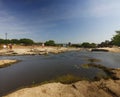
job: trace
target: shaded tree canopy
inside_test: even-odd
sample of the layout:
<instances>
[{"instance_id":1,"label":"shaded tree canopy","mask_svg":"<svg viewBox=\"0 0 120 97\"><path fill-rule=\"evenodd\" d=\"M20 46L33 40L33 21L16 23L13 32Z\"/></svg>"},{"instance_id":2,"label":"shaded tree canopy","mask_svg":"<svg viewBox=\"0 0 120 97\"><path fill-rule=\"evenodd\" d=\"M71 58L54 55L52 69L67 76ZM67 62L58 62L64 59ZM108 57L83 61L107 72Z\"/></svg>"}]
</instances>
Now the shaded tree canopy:
<instances>
[{"instance_id":1,"label":"shaded tree canopy","mask_svg":"<svg viewBox=\"0 0 120 97\"><path fill-rule=\"evenodd\" d=\"M102 43L98 44L98 47L112 47L112 45L113 45L111 41L107 40L104 41L106 42L100 42Z\"/></svg>"},{"instance_id":2,"label":"shaded tree canopy","mask_svg":"<svg viewBox=\"0 0 120 97\"><path fill-rule=\"evenodd\" d=\"M55 46L56 45L54 40L48 40L50 41L46 41L45 44L47 46Z\"/></svg>"},{"instance_id":3,"label":"shaded tree canopy","mask_svg":"<svg viewBox=\"0 0 120 97\"><path fill-rule=\"evenodd\" d=\"M17 39L11 39L11 43L18 44L21 42Z\"/></svg>"},{"instance_id":4,"label":"shaded tree canopy","mask_svg":"<svg viewBox=\"0 0 120 97\"><path fill-rule=\"evenodd\" d=\"M24 38L19 40L20 42L20 43L26 44L24 45L31 45L35 42L33 40Z\"/></svg>"},{"instance_id":5,"label":"shaded tree canopy","mask_svg":"<svg viewBox=\"0 0 120 97\"><path fill-rule=\"evenodd\" d=\"M81 45L81 47L88 48L95 48L96 46L96 44L94 43L83 42Z\"/></svg>"},{"instance_id":6,"label":"shaded tree canopy","mask_svg":"<svg viewBox=\"0 0 120 97\"><path fill-rule=\"evenodd\" d=\"M7 44L11 43L16 44L21 44L21 43L25 45L30 45L34 44L34 41L30 39L24 38L19 40L17 39L10 39L12 40L6 39L8 40L4 39L0 39L0 43L3 44Z\"/></svg>"},{"instance_id":7,"label":"shaded tree canopy","mask_svg":"<svg viewBox=\"0 0 120 97\"><path fill-rule=\"evenodd\" d=\"M116 31L116 35L113 36L112 41L113 45L120 46L120 31Z\"/></svg>"}]
</instances>

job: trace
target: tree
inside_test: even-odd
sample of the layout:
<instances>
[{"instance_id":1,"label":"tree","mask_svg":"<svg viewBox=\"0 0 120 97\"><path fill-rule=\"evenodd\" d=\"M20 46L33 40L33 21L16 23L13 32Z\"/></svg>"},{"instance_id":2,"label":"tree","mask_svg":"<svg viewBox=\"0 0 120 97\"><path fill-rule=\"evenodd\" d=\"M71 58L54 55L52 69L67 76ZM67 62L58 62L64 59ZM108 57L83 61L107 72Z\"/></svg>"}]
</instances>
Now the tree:
<instances>
[{"instance_id":1,"label":"tree","mask_svg":"<svg viewBox=\"0 0 120 97\"><path fill-rule=\"evenodd\" d=\"M96 44L95 43L91 43L90 46L90 48L96 48Z\"/></svg>"},{"instance_id":2,"label":"tree","mask_svg":"<svg viewBox=\"0 0 120 97\"><path fill-rule=\"evenodd\" d=\"M120 31L116 31L116 35L113 36L112 41L113 45L120 46Z\"/></svg>"},{"instance_id":3,"label":"tree","mask_svg":"<svg viewBox=\"0 0 120 97\"><path fill-rule=\"evenodd\" d=\"M95 48L96 46L96 44L95 43L91 43L85 42L81 44L81 47L88 48Z\"/></svg>"},{"instance_id":4,"label":"tree","mask_svg":"<svg viewBox=\"0 0 120 97\"><path fill-rule=\"evenodd\" d=\"M0 44L3 44L4 43L4 39L0 39Z\"/></svg>"},{"instance_id":5,"label":"tree","mask_svg":"<svg viewBox=\"0 0 120 97\"><path fill-rule=\"evenodd\" d=\"M68 46L70 47L72 45L71 42L68 42Z\"/></svg>"},{"instance_id":6,"label":"tree","mask_svg":"<svg viewBox=\"0 0 120 97\"><path fill-rule=\"evenodd\" d=\"M5 38L4 43L7 44L11 43L11 40L7 39L7 41Z\"/></svg>"},{"instance_id":7,"label":"tree","mask_svg":"<svg viewBox=\"0 0 120 97\"><path fill-rule=\"evenodd\" d=\"M45 44L47 46L55 46L56 45L54 40L48 40L50 41L46 41Z\"/></svg>"},{"instance_id":8,"label":"tree","mask_svg":"<svg viewBox=\"0 0 120 97\"><path fill-rule=\"evenodd\" d=\"M25 45L30 45L34 44L34 41L30 39L24 38L19 40L21 44L22 43Z\"/></svg>"},{"instance_id":9,"label":"tree","mask_svg":"<svg viewBox=\"0 0 120 97\"><path fill-rule=\"evenodd\" d=\"M74 44L70 45L73 47L79 47L77 48L81 47L81 44Z\"/></svg>"},{"instance_id":10,"label":"tree","mask_svg":"<svg viewBox=\"0 0 120 97\"><path fill-rule=\"evenodd\" d=\"M112 42L108 40L105 40L105 42L100 42L102 43L98 44L98 47L111 47L112 46Z\"/></svg>"},{"instance_id":11,"label":"tree","mask_svg":"<svg viewBox=\"0 0 120 97\"><path fill-rule=\"evenodd\" d=\"M21 42L17 39L11 39L11 43L18 44Z\"/></svg>"}]
</instances>

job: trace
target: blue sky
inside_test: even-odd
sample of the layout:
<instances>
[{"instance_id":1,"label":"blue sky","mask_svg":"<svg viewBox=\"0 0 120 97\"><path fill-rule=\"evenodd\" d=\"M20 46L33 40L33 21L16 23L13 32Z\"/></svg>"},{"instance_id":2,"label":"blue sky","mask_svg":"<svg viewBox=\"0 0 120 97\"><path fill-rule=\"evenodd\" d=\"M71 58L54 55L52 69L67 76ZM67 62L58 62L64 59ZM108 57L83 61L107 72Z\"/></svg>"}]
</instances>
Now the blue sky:
<instances>
[{"instance_id":1,"label":"blue sky","mask_svg":"<svg viewBox=\"0 0 120 97\"><path fill-rule=\"evenodd\" d=\"M65 43L70 42L75 43L88 42L92 42L99 43L106 40L110 40L113 35L114 35L116 30L120 30L120 0L0 0L0 38L5 38L5 33L7 32L8 33L8 37L9 39L16 38L30 38L36 41L44 42L44 41L52 39L59 43Z\"/></svg>"}]
</instances>

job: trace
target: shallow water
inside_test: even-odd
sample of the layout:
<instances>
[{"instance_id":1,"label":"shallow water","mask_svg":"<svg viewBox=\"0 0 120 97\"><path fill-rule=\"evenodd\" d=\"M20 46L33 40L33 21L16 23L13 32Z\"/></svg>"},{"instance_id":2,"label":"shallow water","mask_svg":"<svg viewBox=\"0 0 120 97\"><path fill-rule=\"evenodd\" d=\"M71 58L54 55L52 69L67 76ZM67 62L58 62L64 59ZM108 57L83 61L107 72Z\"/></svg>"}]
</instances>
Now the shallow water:
<instances>
[{"instance_id":1,"label":"shallow water","mask_svg":"<svg viewBox=\"0 0 120 97\"><path fill-rule=\"evenodd\" d=\"M95 68L83 68L82 64L86 64L90 63L88 60L93 58L101 60L101 61L94 62L97 64L101 64L108 67L116 68L120 68L120 53L101 52L65 52L67 53L63 53L55 55L54 54L50 54L47 56L42 55L40 56L1 56L0 59L15 59L20 60L22 61L11 66L4 68L0 68L0 96L2 96L2 95L17 89L21 87L29 85L33 83L39 83L44 81L53 79L56 77L68 74L70 74L81 77L92 79L98 74L102 74L105 75L105 74L102 70Z\"/></svg>"}]
</instances>

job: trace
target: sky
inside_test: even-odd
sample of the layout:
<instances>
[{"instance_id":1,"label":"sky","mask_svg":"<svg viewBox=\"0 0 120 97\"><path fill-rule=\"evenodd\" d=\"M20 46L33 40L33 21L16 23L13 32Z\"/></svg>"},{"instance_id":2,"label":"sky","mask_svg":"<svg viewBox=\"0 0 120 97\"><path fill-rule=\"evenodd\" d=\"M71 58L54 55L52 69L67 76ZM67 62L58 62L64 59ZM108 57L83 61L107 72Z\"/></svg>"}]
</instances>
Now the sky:
<instances>
[{"instance_id":1,"label":"sky","mask_svg":"<svg viewBox=\"0 0 120 97\"><path fill-rule=\"evenodd\" d=\"M13 39L28 38L32 39L37 42L44 42L48 40L54 40L58 43L66 43L70 42L72 43L93 42L98 43L102 42L106 40L110 40L115 33L116 30L120 30L120 0L0 0L0 38L5 38L5 33L8 33L8 39Z\"/></svg>"}]
</instances>

